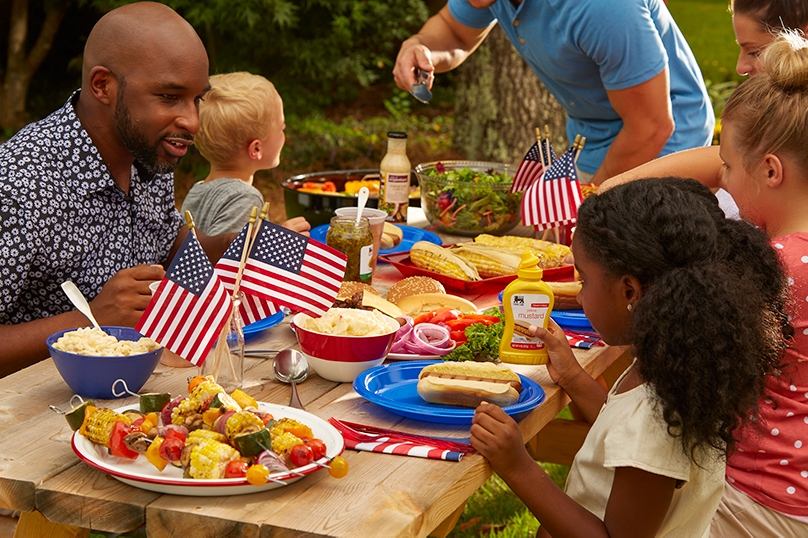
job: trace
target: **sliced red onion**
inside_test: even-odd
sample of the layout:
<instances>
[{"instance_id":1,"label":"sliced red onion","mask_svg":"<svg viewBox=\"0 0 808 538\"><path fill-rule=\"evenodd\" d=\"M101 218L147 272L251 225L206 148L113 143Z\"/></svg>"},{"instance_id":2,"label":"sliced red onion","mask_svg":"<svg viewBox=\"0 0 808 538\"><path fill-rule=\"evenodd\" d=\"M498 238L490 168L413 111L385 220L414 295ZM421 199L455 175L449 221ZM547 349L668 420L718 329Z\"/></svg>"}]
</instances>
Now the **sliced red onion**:
<instances>
[{"instance_id":1,"label":"sliced red onion","mask_svg":"<svg viewBox=\"0 0 808 538\"><path fill-rule=\"evenodd\" d=\"M448 329L435 324L427 323L421 323L413 328L415 340L426 343L439 348L445 347L450 344L450 335Z\"/></svg>"},{"instance_id":2,"label":"sliced red onion","mask_svg":"<svg viewBox=\"0 0 808 538\"><path fill-rule=\"evenodd\" d=\"M271 450L266 449L261 451L256 458L256 463L263 465L271 472L278 471L288 471L288 468L280 456Z\"/></svg>"},{"instance_id":3,"label":"sliced red onion","mask_svg":"<svg viewBox=\"0 0 808 538\"><path fill-rule=\"evenodd\" d=\"M454 346L450 336L448 327L430 323L422 323L412 326L408 319L408 323L402 326L397 333L390 351L394 353L405 353L418 355L422 354L433 355L444 355L449 353Z\"/></svg>"},{"instance_id":4,"label":"sliced red onion","mask_svg":"<svg viewBox=\"0 0 808 538\"><path fill-rule=\"evenodd\" d=\"M226 434L226 423L228 419L236 413L234 410L228 410L218 417L214 423L214 427L218 433Z\"/></svg>"},{"instance_id":5,"label":"sliced red onion","mask_svg":"<svg viewBox=\"0 0 808 538\"><path fill-rule=\"evenodd\" d=\"M169 430L175 430L180 433L187 437L189 433L189 431L187 427L183 425L167 424L169 425L162 426L158 428L158 436L165 438Z\"/></svg>"},{"instance_id":6,"label":"sliced red onion","mask_svg":"<svg viewBox=\"0 0 808 538\"><path fill-rule=\"evenodd\" d=\"M164 425L168 425L171 424L171 417L173 409L180 405L184 398L182 395L178 395L165 405L161 411L161 418Z\"/></svg>"}]
</instances>

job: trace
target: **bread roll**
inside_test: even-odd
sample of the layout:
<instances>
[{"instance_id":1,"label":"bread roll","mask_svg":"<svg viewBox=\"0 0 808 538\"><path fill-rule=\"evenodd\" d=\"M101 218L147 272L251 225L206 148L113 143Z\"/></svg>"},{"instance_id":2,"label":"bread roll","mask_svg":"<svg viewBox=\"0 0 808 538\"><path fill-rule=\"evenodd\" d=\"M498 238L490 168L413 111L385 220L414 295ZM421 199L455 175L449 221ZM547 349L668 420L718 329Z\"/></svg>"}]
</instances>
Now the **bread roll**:
<instances>
[{"instance_id":1,"label":"bread roll","mask_svg":"<svg viewBox=\"0 0 808 538\"><path fill-rule=\"evenodd\" d=\"M337 296L337 299L349 299L356 293L361 291L376 295L380 297L381 295L376 289L369 285L361 282L351 281L342 282L340 289Z\"/></svg>"},{"instance_id":2,"label":"bread roll","mask_svg":"<svg viewBox=\"0 0 808 538\"><path fill-rule=\"evenodd\" d=\"M464 362L444 362L430 365L421 370L416 392L427 402L440 404L476 407L483 401L503 407L518 403L522 387L519 376L507 367L490 363Z\"/></svg>"},{"instance_id":3,"label":"bread roll","mask_svg":"<svg viewBox=\"0 0 808 538\"><path fill-rule=\"evenodd\" d=\"M412 295L427 293L446 293L444 286L438 281L432 278L423 276L412 276L403 279L395 283L390 289L387 294L387 300L393 303L397 304L399 300Z\"/></svg>"},{"instance_id":4,"label":"bread roll","mask_svg":"<svg viewBox=\"0 0 808 538\"><path fill-rule=\"evenodd\" d=\"M577 300L577 296L581 289L581 281L565 282L555 282L547 281L546 284L548 284L552 290L554 295L554 309L559 310L579 310L581 307Z\"/></svg>"}]
</instances>

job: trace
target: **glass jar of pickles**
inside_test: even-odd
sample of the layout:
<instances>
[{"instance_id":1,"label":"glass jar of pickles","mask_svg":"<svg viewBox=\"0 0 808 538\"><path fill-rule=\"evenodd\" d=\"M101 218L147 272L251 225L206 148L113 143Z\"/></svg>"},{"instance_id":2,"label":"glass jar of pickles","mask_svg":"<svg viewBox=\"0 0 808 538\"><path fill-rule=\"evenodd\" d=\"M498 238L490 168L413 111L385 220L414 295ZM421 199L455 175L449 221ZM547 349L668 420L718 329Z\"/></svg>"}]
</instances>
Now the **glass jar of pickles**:
<instances>
[{"instance_id":1,"label":"glass jar of pickles","mask_svg":"<svg viewBox=\"0 0 808 538\"><path fill-rule=\"evenodd\" d=\"M349 218L336 216L331 219L329 228L326 237L326 244L343 253L347 256L347 266L343 281L357 281L369 283L372 277L373 238L368 219L361 216L358 226L355 218Z\"/></svg>"}]
</instances>

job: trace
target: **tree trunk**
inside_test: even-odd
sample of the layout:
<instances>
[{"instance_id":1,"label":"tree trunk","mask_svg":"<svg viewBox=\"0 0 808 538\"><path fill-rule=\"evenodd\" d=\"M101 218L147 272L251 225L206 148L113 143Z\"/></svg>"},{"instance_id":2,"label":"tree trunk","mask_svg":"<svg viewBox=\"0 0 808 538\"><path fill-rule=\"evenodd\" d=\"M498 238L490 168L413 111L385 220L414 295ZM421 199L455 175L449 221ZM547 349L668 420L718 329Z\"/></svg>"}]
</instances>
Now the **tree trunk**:
<instances>
[{"instance_id":1,"label":"tree trunk","mask_svg":"<svg viewBox=\"0 0 808 538\"><path fill-rule=\"evenodd\" d=\"M566 149L565 112L517 52L498 25L490 33L485 41L458 69L456 84L455 121L452 145L454 150L470 159L510 163L519 163L535 140L535 127L549 126L552 141L558 153Z\"/></svg>"},{"instance_id":2,"label":"tree trunk","mask_svg":"<svg viewBox=\"0 0 808 538\"><path fill-rule=\"evenodd\" d=\"M27 124L26 103L28 90L31 79L51 49L55 36L69 6L69 2L46 2L45 18L36 41L30 51L25 51L29 27L28 0L12 0L8 37L7 68L0 86L0 129L15 131Z\"/></svg>"}]
</instances>

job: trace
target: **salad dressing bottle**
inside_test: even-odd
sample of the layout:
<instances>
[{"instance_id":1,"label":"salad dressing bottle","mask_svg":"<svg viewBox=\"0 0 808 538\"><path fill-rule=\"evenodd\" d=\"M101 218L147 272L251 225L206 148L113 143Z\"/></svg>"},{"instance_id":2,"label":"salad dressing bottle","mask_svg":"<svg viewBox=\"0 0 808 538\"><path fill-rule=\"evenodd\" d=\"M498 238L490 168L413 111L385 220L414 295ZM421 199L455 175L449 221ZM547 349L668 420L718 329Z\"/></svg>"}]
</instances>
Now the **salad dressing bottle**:
<instances>
[{"instance_id":1,"label":"salad dressing bottle","mask_svg":"<svg viewBox=\"0 0 808 538\"><path fill-rule=\"evenodd\" d=\"M388 149L380 164L380 187L378 207L389 215L385 219L389 222L406 224L409 199L411 165L406 153L407 134L402 132L388 132Z\"/></svg>"},{"instance_id":2,"label":"salad dressing bottle","mask_svg":"<svg viewBox=\"0 0 808 538\"><path fill-rule=\"evenodd\" d=\"M528 329L532 325L547 328L554 302L554 296L550 287L542 279L544 273L538 265L539 260L536 255L529 251L523 251L522 258L517 270L517 278L506 287L503 293L503 302L505 323L499 351L500 360L507 363L532 365L547 364L548 354L544 342L530 333Z\"/></svg>"}]
</instances>

